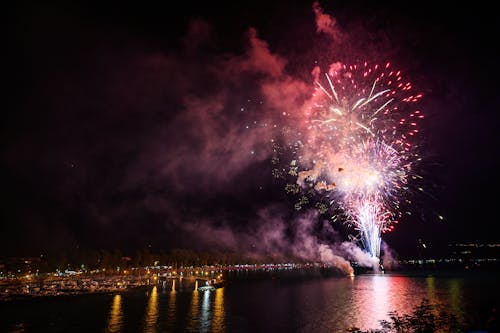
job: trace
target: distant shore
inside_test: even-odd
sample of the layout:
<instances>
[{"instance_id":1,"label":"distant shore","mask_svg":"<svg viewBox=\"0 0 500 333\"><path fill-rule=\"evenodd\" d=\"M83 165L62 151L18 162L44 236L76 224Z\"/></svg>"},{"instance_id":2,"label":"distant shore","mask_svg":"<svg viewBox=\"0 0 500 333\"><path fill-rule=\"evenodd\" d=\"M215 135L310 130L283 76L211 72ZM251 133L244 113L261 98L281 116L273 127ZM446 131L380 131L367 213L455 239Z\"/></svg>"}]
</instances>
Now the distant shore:
<instances>
[{"instance_id":1,"label":"distant shore","mask_svg":"<svg viewBox=\"0 0 500 333\"><path fill-rule=\"evenodd\" d=\"M89 272L79 271L71 271L52 273L19 275L0 279L0 300L8 300L56 296L121 292L140 287L156 285L171 279L180 279L205 282L209 284L216 284L222 282L222 272L242 270L246 271L269 270L294 270L322 266L317 264L290 264L247 265L188 267L175 268L164 266L134 268L118 272L93 271Z\"/></svg>"},{"instance_id":2,"label":"distant shore","mask_svg":"<svg viewBox=\"0 0 500 333\"><path fill-rule=\"evenodd\" d=\"M192 282L193 286L197 280L201 285L220 283L223 279L223 275L232 279L239 279L239 276L247 274L259 274L264 278L269 274L274 278L290 278L318 276L349 275L333 266L319 263L285 263L281 264L247 264L223 266L183 267L176 269L169 266L163 266L134 268L118 272L114 271L70 271L53 273L20 275L0 278L0 301L7 301L34 298L123 292L137 288L150 286L171 284L174 279ZM386 271L384 273L412 275L452 275L477 272L500 272L499 262L495 260L488 265L476 266L468 266L430 262L416 263L403 263ZM370 269L354 266L354 275L370 273Z\"/></svg>"}]
</instances>

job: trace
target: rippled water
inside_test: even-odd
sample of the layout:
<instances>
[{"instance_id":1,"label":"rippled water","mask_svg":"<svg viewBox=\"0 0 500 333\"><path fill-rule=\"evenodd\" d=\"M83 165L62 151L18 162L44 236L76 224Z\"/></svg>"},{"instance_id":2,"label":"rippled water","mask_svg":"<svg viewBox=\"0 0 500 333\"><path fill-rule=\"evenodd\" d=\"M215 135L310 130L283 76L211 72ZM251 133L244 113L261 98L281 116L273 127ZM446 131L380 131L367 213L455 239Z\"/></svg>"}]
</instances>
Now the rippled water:
<instances>
[{"instance_id":1,"label":"rippled water","mask_svg":"<svg viewBox=\"0 0 500 333\"><path fill-rule=\"evenodd\" d=\"M401 313L408 313L425 298L446 305L448 310L459 316L471 319L478 323L485 322L495 313L491 310L498 307L498 274L478 274L438 276L424 275L360 275L353 278L345 277L326 277L286 278L275 274L263 278L233 279L224 287L213 291L195 291L195 283L187 281L171 281L147 288L114 295L86 295L58 298L35 299L0 303L0 332L38 332L42 331L59 332L343 332L349 327L355 326L366 329L379 327L379 320L388 318L387 312L395 310Z\"/></svg>"}]
</instances>

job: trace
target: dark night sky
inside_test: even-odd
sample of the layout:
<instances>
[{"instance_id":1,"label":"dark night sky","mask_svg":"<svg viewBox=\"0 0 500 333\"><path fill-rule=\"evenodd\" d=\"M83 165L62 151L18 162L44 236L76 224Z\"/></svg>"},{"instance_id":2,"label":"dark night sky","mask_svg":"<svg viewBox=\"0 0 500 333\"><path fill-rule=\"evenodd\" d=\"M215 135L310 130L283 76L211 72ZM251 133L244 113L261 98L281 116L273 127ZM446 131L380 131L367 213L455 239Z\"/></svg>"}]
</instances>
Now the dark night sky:
<instances>
[{"instance_id":1,"label":"dark night sky","mask_svg":"<svg viewBox=\"0 0 500 333\"><path fill-rule=\"evenodd\" d=\"M475 3L434 6L434 0L399 4L362 1L321 1L325 13L335 17L343 38L339 44L317 31L311 1L279 1L228 1L182 2L175 8L167 2L103 3L18 1L9 11L4 81L8 85L0 129L1 205L0 256L32 254L77 246L88 248L120 247L126 251L151 244L158 249L178 246L209 247L220 241L228 245L259 242L262 233L272 233L272 227L293 218L293 206L270 174L268 133L251 124L256 119L260 124L278 117L281 106L262 97L264 87L302 87L297 81L309 82L315 59L322 63L371 59L396 63L424 93L423 110L427 117L423 125L425 189L434 197L416 198L415 214L406 218L386 240L398 253L411 253L420 237L435 247L457 241L500 241L492 230L496 227L499 140L497 134L500 97L497 84L499 55L496 45L500 31L494 9ZM446 216L444 221L437 220L436 213ZM244 131L248 123L253 131Z\"/></svg>"}]
</instances>

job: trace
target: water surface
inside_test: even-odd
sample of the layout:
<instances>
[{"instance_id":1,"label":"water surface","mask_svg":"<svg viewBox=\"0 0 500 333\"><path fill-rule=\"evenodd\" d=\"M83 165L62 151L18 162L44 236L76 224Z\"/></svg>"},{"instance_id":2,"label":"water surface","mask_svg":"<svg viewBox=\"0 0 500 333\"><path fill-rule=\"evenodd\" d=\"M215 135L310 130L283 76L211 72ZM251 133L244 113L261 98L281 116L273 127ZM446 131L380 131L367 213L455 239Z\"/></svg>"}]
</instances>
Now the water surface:
<instances>
[{"instance_id":1,"label":"water surface","mask_svg":"<svg viewBox=\"0 0 500 333\"><path fill-rule=\"evenodd\" d=\"M484 323L492 319L493 309L498 309L498 274L484 273L441 275L417 274L406 274L360 275L355 277L319 276L296 278L285 277L275 274L264 276L253 276L230 276L229 281L225 286L214 291L195 291L197 286L191 281L170 281L149 287L118 294L55 297L4 302L0 303L0 332L233 332L344 332L349 327L356 326L362 329L379 328L379 320L388 318L388 312L396 310L400 313L410 313L424 298L445 305L449 311L460 317L470 319L477 323Z\"/></svg>"}]
</instances>

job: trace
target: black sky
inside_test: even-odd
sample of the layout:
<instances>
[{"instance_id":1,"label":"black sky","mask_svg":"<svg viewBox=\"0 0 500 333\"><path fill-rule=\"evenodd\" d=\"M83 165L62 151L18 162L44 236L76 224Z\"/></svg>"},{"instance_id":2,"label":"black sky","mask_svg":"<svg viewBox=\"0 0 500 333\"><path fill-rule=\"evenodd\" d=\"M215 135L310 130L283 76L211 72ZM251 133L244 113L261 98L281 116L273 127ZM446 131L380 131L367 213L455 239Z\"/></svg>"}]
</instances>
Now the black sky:
<instances>
[{"instance_id":1,"label":"black sky","mask_svg":"<svg viewBox=\"0 0 500 333\"><path fill-rule=\"evenodd\" d=\"M420 238L437 246L457 241L499 242L495 233L499 163L498 114L498 22L493 8L481 3L435 5L433 1L410 2L321 1L324 12L336 18L339 27L349 39L339 50L325 35L317 34L311 1L229 1L181 2L174 6L167 2L55 2L19 1L9 9L4 65L7 88L0 127L1 205L0 255L29 254L77 246L89 248L118 247L129 250L151 244L157 247L202 246L193 234L200 225L209 225L220 231L228 228L238 234L253 230L252 221L269 205L294 208L272 178L266 153L244 160L240 152L210 146L226 144L228 126L249 123L264 112L259 104L259 74L234 77L214 73L213 69L235 62L245 54L249 28L253 28L273 53L287 60L285 74L307 81L315 60L326 62L369 59L395 61L424 93L424 132L426 189L436 199L420 198L415 214L406 218L386 241L402 254ZM224 111L209 119L186 111L186 104L197 110L223 96ZM234 116L226 110L246 108L249 114ZM266 151L256 139L247 148ZM178 227L192 222L195 229ZM204 158L206 151L221 154ZM206 143L205 137L220 138ZM246 149L247 138L239 143ZM216 161L204 166L201 161Z\"/></svg>"}]
</instances>

